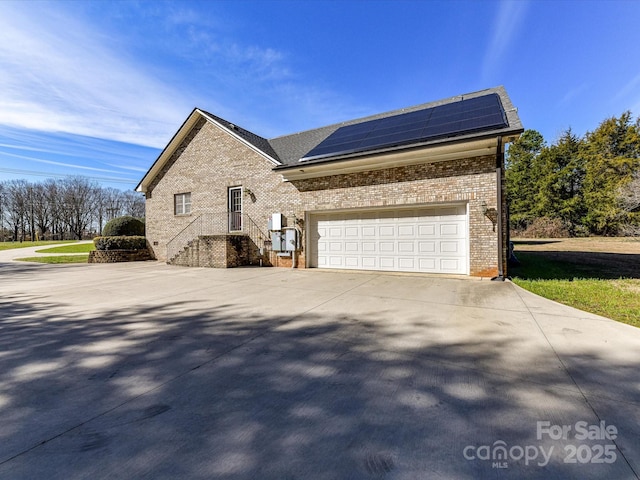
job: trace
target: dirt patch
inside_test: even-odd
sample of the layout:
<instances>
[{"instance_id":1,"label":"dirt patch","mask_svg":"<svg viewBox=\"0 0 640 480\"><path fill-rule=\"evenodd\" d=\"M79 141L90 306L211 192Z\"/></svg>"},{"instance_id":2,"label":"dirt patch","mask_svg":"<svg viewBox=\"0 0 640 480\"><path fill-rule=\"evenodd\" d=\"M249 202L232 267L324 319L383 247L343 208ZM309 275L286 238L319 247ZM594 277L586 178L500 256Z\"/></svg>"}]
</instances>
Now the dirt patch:
<instances>
[{"instance_id":1,"label":"dirt patch","mask_svg":"<svg viewBox=\"0 0 640 480\"><path fill-rule=\"evenodd\" d=\"M572 264L589 276L601 272L603 278L616 278L621 277L638 278L640 274L640 240L635 238L590 237L586 238L548 239L513 239L516 257L519 252L534 252L548 259Z\"/></svg>"},{"instance_id":2,"label":"dirt patch","mask_svg":"<svg viewBox=\"0 0 640 480\"><path fill-rule=\"evenodd\" d=\"M587 237L585 238L562 238L536 239L514 238L510 239L514 242L516 251L543 251L550 252L554 251L573 252L592 252L611 253L634 254L640 254L640 239L628 237Z\"/></svg>"}]
</instances>

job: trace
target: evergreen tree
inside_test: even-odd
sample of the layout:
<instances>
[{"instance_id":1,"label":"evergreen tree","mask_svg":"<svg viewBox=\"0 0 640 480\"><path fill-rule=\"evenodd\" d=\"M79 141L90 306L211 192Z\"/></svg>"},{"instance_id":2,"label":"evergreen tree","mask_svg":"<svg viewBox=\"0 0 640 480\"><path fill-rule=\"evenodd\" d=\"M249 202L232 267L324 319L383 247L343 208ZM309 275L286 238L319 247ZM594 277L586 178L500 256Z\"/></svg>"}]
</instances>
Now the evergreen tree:
<instances>
[{"instance_id":1,"label":"evergreen tree","mask_svg":"<svg viewBox=\"0 0 640 480\"><path fill-rule=\"evenodd\" d=\"M582 223L585 212L585 207L582 192L582 188L585 176L584 158L580 154L583 141L569 129L560 136L555 144L544 148L539 157L539 179L535 195L534 216L539 217L559 218L564 222L572 235Z\"/></svg>"},{"instance_id":2,"label":"evergreen tree","mask_svg":"<svg viewBox=\"0 0 640 480\"><path fill-rule=\"evenodd\" d=\"M538 162L540 153L545 146L544 138L538 131L528 129L524 131L518 140L514 142L509 146L506 157L506 170L505 174L507 195L509 206L511 228L520 229L525 229L535 217L534 210L535 195L539 178Z\"/></svg>"},{"instance_id":3,"label":"evergreen tree","mask_svg":"<svg viewBox=\"0 0 640 480\"><path fill-rule=\"evenodd\" d=\"M585 224L593 234L614 235L618 233L621 226L629 221L629 213L621 207L619 199L620 191L632 181L634 175L640 168L640 118L633 123L631 117L631 113L627 111L618 118L613 117L603 121L597 129L586 134L585 143L582 154L585 160L586 168L583 193L586 207Z\"/></svg>"}]
</instances>

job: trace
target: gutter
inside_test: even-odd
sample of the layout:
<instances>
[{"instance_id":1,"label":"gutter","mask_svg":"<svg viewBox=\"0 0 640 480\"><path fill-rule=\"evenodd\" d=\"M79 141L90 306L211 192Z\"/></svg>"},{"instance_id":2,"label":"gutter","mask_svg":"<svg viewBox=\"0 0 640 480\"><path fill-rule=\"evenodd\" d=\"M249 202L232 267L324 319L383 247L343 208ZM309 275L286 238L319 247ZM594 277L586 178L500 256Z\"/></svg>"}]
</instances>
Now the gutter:
<instances>
[{"instance_id":1,"label":"gutter","mask_svg":"<svg viewBox=\"0 0 640 480\"><path fill-rule=\"evenodd\" d=\"M497 228L498 232L497 239L498 271L498 275L490 280L495 281L504 281L505 279L503 264L503 223L502 218L503 212L502 197L502 168L504 161L503 140L502 136L497 136L497 143L496 168L497 196Z\"/></svg>"}]
</instances>

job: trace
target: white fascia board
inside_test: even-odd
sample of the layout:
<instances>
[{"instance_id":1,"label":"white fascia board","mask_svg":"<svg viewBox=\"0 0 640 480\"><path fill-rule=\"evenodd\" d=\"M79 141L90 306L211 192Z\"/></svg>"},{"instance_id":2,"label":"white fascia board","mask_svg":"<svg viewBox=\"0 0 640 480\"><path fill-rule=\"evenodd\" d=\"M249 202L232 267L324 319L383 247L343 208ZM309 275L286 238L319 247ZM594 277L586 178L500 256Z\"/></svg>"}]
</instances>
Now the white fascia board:
<instances>
[{"instance_id":1,"label":"white fascia board","mask_svg":"<svg viewBox=\"0 0 640 480\"><path fill-rule=\"evenodd\" d=\"M251 149L271 162L276 166L282 165L281 163L246 140L237 134L232 130L226 127L222 124L209 116L201 110L197 109L198 113L214 125L233 137L240 142Z\"/></svg>"},{"instance_id":2,"label":"white fascia board","mask_svg":"<svg viewBox=\"0 0 640 480\"><path fill-rule=\"evenodd\" d=\"M483 156L496 154L497 139L493 137L474 141L417 149L399 151L364 157L312 165L299 164L296 168L281 172L281 174L286 181L315 178L327 176L385 169L427 163L433 163L450 160Z\"/></svg>"}]
</instances>

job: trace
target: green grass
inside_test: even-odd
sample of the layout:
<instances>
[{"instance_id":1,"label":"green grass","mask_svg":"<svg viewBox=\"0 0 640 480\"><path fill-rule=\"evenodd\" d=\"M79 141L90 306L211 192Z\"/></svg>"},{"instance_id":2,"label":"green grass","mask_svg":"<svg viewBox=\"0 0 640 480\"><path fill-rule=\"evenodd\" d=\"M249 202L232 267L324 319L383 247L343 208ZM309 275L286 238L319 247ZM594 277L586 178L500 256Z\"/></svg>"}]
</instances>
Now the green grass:
<instances>
[{"instance_id":1,"label":"green grass","mask_svg":"<svg viewBox=\"0 0 640 480\"><path fill-rule=\"evenodd\" d=\"M48 256L32 257L20 258L16 260L22 261L39 263L52 264L88 263L88 254L84 255L75 255L53 256Z\"/></svg>"},{"instance_id":2,"label":"green grass","mask_svg":"<svg viewBox=\"0 0 640 480\"><path fill-rule=\"evenodd\" d=\"M59 244L66 243L74 243L78 241L74 240L68 240L66 241L42 241L32 242L28 241L22 242L0 242L0 250L5 250L22 248L42 246Z\"/></svg>"},{"instance_id":3,"label":"green grass","mask_svg":"<svg viewBox=\"0 0 640 480\"><path fill-rule=\"evenodd\" d=\"M81 244L74 244L58 247L47 248L47 249L36 250L36 253L87 253L95 250L95 245L92 243L83 243Z\"/></svg>"},{"instance_id":4,"label":"green grass","mask_svg":"<svg viewBox=\"0 0 640 480\"><path fill-rule=\"evenodd\" d=\"M589 312L635 326L640 328L640 279L636 278L611 278L611 269L605 265L599 266L551 259L545 256L545 252L515 252L522 265L510 268L514 283L540 296Z\"/></svg>"}]
</instances>

